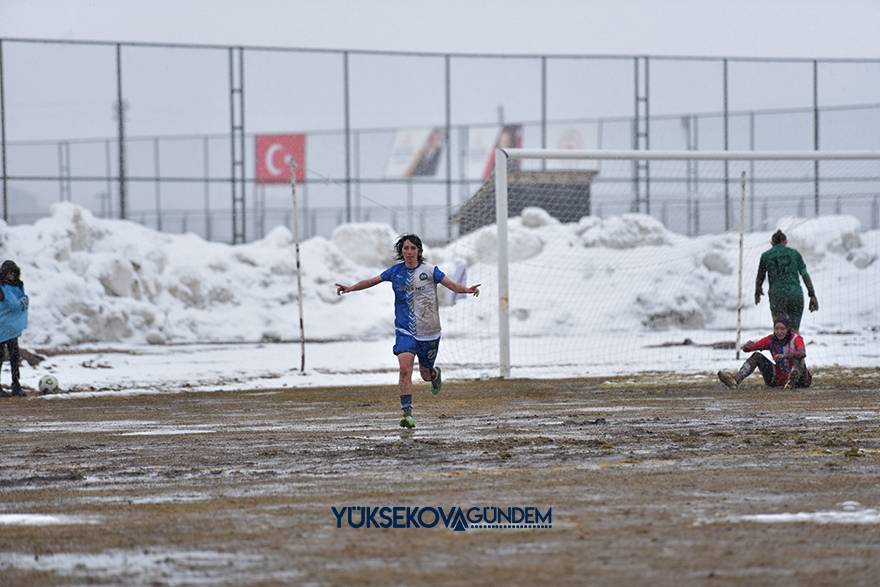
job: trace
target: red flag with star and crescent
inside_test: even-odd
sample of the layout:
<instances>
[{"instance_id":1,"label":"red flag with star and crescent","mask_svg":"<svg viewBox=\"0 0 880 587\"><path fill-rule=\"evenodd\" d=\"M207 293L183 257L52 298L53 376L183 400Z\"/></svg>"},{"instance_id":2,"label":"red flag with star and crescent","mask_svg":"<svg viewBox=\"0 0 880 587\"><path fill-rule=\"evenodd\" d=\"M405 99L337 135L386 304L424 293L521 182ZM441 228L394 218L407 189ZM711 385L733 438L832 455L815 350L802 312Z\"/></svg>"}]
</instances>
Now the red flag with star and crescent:
<instances>
[{"instance_id":1,"label":"red flag with star and crescent","mask_svg":"<svg viewBox=\"0 0 880 587\"><path fill-rule=\"evenodd\" d=\"M290 179L290 162L292 157L297 163L296 180L301 183L305 176L305 134L299 133L288 134L257 135L255 152L256 158L256 170L255 175L257 184L276 183L288 183Z\"/></svg>"}]
</instances>

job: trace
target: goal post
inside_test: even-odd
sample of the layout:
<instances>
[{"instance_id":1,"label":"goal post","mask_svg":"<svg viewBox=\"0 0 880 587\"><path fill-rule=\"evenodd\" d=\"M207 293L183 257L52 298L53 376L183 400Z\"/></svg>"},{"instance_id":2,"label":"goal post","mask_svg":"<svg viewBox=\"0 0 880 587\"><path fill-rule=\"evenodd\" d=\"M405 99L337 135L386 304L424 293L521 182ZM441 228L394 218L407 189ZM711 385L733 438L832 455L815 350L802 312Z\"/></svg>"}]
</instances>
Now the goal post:
<instances>
[{"instance_id":1,"label":"goal post","mask_svg":"<svg viewBox=\"0 0 880 587\"><path fill-rule=\"evenodd\" d=\"M507 221L509 209L508 204L508 193L507 154L502 150L497 150L495 162L495 186L497 238L498 274L498 286L499 362L500 377L510 378L510 340L509 317L509 279L508 270L509 266ZM499 154L502 158L499 165Z\"/></svg>"},{"instance_id":2,"label":"goal post","mask_svg":"<svg viewBox=\"0 0 880 587\"><path fill-rule=\"evenodd\" d=\"M750 307L748 286L757 268L756 259L777 227L792 230L807 264L823 306L816 321L805 311L803 329L862 333L863 327L880 327L880 318L870 308L880 307L876 229L880 191L880 151L592 151L528 149L500 149L496 150L493 192L496 232L498 375L509 378L518 364L515 341L531 341L534 349L520 352L538 365L541 357L574 367L573 374L608 371L651 370L688 365L699 371L733 358L735 316L745 307L743 319L746 335L772 330L766 294L758 308ZM467 201L458 214L462 236L489 222L471 218ZM737 252L734 229L745 232L746 261ZM558 358L547 334L570 340ZM649 194L652 214L628 212ZM725 227L719 219L733 217L730 206L738 204L738 223ZM642 349L672 348L678 343L686 349L676 352L647 352ZM760 222L745 227L745 205ZM648 179L638 176L638 164L649 170ZM706 288L697 295L686 295L687 288ZM846 260L846 276L834 264ZM737 283L737 272L745 272L744 286ZM746 203L746 182L750 182L750 201ZM511 315L516 316L518 328L512 328ZM555 332L541 332L541 323ZM847 309L833 305L855 303ZM586 247L589 254L574 254Z\"/></svg>"}]
</instances>

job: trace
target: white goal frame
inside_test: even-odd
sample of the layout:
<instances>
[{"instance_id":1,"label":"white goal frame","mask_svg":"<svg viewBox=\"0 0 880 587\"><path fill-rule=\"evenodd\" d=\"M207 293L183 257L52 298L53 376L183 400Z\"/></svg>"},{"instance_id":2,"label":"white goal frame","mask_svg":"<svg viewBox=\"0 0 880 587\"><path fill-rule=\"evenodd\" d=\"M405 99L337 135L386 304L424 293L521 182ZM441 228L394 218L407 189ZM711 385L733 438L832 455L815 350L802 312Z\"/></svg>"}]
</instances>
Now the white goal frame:
<instances>
[{"instance_id":1,"label":"white goal frame","mask_svg":"<svg viewBox=\"0 0 880 587\"><path fill-rule=\"evenodd\" d=\"M510 305L508 233L508 164L510 159L572 160L687 161L820 161L843 160L880 160L880 151L683 151L659 150L647 151L625 150L576 150L507 148L495 150L495 185L497 245L499 335L499 369L501 378L508 378L511 374L509 309ZM744 230L741 209L739 232L741 236ZM737 178L731 178L731 185L735 185ZM740 277L742 271L740 255Z\"/></svg>"}]
</instances>

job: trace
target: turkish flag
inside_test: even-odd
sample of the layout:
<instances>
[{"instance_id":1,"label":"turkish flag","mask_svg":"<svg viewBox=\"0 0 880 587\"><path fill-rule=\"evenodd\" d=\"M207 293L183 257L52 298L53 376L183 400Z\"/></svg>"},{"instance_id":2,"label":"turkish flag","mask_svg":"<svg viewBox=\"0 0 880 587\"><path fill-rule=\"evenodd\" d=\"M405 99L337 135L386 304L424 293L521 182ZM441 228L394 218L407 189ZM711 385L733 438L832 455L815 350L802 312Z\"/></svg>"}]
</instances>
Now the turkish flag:
<instances>
[{"instance_id":1,"label":"turkish flag","mask_svg":"<svg viewBox=\"0 0 880 587\"><path fill-rule=\"evenodd\" d=\"M256 158L256 180L257 184L272 183L290 183L290 162L292 157L297 163L296 178L298 182L303 181L305 176L305 135L301 133L293 134L265 135L257 135L255 152Z\"/></svg>"}]
</instances>

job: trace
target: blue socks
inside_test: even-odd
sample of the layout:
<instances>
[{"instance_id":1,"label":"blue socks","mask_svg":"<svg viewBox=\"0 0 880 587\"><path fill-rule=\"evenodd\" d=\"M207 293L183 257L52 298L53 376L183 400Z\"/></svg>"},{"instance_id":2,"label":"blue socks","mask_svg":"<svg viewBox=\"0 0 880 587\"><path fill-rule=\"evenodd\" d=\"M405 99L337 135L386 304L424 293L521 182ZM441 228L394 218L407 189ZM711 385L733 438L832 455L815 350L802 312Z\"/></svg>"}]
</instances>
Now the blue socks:
<instances>
[{"instance_id":1,"label":"blue socks","mask_svg":"<svg viewBox=\"0 0 880 587\"><path fill-rule=\"evenodd\" d=\"M400 399L401 407L405 416L412 415L412 397L411 393L406 395L400 395Z\"/></svg>"}]
</instances>

